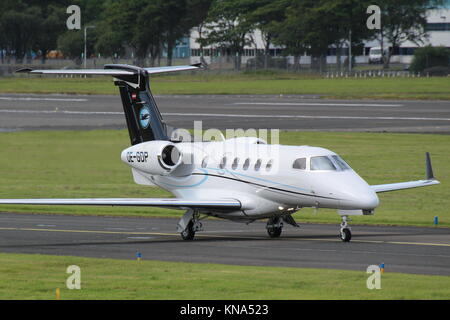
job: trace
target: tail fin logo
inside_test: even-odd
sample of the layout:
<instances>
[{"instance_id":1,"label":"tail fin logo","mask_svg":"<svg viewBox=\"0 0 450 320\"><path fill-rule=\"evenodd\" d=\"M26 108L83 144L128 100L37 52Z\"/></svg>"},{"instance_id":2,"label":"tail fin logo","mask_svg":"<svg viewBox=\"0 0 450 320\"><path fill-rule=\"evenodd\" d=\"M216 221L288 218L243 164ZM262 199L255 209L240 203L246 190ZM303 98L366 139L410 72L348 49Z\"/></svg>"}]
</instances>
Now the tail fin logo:
<instances>
[{"instance_id":1,"label":"tail fin logo","mask_svg":"<svg viewBox=\"0 0 450 320\"><path fill-rule=\"evenodd\" d=\"M139 121L142 129L147 129L150 123L150 111L148 107L142 107L139 114Z\"/></svg>"}]
</instances>

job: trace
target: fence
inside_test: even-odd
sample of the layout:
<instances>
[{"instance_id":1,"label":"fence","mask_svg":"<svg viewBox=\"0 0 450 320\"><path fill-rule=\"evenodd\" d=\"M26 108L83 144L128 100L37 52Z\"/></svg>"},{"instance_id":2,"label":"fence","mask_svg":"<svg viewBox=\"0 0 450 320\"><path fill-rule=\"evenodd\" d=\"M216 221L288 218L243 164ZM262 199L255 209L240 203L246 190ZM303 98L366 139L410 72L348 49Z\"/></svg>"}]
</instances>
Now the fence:
<instances>
[{"instance_id":1,"label":"fence","mask_svg":"<svg viewBox=\"0 0 450 320\"><path fill-rule=\"evenodd\" d=\"M411 78L427 77L431 76L427 73L414 72L406 71L400 71L378 70L362 70L364 71L342 72L329 72L323 73L323 77L330 79L337 78Z\"/></svg>"}]
</instances>

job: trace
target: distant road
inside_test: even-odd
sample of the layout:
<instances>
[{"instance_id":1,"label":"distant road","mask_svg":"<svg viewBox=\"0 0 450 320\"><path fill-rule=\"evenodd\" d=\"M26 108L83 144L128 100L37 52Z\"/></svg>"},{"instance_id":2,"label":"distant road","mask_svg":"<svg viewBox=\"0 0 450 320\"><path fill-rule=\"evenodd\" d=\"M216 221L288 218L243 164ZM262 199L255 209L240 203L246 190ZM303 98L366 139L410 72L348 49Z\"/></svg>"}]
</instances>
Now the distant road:
<instances>
[{"instance_id":1,"label":"distant road","mask_svg":"<svg viewBox=\"0 0 450 320\"><path fill-rule=\"evenodd\" d=\"M309 96L238 96L232 95L202 96L156 96L157 102L165 120L172 126L182 128L192 128L194 120L203 120L203 128L217 128L221 129L232 128L276 128L284 130L315 131L350 131L439 133L450 134L450 101L415 101L355 100L324 100ZM21 94L0 94L0 131L31 130L58 130L62 129L83 130L102 128L120 129L126 127L119 96L83 95L43 95Z\"/></svg>"},{"instance_id":2,"label":"distant road","mask_svg":"<svg viewBox=\"0 0 450 320\"><path fill-rule=\"evenodd\" d=\"M422 274L450 275L450 228L389 227L373 226L352 226L353 238L350 243L344 243L338 238L339 224L333 225L306 224L297 229L286 225L280 239L269 239L265 229L265 223L257 222L248 225L219 220L205 220L203 224L206 231L197 233L195 241L183 241L175 228L178 219L102 217L16 214L0 213L0 253L21 253L62 255L133 260L137 252L141 252L144 260L155 260L184 262L217 263L239 265L345 269L365 272L368 266L384 263L387 272L396 272Z\"/></svg>"}]
</instances>

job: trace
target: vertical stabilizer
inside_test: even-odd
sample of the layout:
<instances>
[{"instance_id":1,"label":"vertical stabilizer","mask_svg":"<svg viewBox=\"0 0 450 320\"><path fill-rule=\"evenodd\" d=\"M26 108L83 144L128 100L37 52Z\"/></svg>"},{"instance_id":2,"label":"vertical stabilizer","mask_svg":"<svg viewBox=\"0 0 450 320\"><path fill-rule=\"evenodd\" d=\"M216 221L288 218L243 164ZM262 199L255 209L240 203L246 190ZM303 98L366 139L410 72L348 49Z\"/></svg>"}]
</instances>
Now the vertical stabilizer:
<instances>
[{"instance_id":1,"label":"vertical stabilizer","mask_svg":"<svg viewBox=\"0 0 450 320\"><path fill-rule=\"evenodd\" d=\"M167 133L167 127L163 120L152 94L150 90L148 72L144 69L126 65L106 65L104 69L122 69L135 72L132 75L116 76L114 82L119 88L128 129L131 142L132 145L153 140L169 140Z\"/></svg>"}]
</instances>

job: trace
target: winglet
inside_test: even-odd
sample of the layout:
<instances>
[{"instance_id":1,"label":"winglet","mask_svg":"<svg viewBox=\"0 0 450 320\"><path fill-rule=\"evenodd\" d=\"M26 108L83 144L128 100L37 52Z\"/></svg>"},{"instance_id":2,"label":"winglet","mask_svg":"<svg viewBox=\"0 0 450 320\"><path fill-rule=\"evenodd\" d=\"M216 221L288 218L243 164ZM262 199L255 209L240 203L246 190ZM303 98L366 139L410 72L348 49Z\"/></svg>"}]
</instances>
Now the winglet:
<instances>
[{"instance_id":1,"label":"winglet","mask_svg":"<svg viewBox=\"0 0 450 320\"><path fill-rule=\"evenodd\" d=\"M427 180L435 180L435 179L432 166L431 159L429 152L426 152L426 176Z\"/></svg>"},{"instance_id":2,"label":"winglet","mask_svg":"<svg viewBox=\"0 0 450 320\"><path fill-rule=\"evenodd\" d=\"M200 69L207 69L207 65L206 65L201 62L199 63L191 64L190 66L199 68Z\"/></svg>"},{"instance_id":3,"label":"winglet","mask_svg":"<svg viewBox=\"0 0 450 320\"><path fill-rule=\"evenodd\" d=\"M17 70L14 72L19 73L29 73L34 70L30 68L22 68Z\"/></svg>"}]
</instances>

